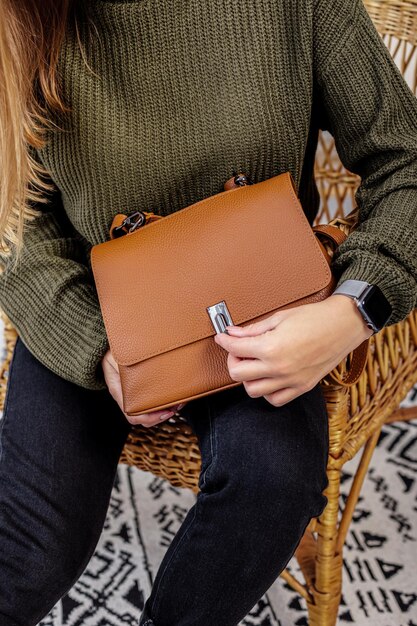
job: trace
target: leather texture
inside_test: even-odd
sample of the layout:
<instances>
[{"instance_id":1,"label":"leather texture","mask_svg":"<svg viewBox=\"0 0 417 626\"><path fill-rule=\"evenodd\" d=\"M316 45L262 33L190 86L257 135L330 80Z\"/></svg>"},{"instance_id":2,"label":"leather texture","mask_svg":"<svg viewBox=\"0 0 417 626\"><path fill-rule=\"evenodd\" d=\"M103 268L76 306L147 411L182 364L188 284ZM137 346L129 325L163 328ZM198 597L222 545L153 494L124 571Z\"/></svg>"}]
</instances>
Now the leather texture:
<instances>
[{"instance_id":1,"label":"leather texture","mask_svg":"<svg viewBox=\"0 0 417 626\"><path fill-rule=\"evenodd\" d=\"M224 191L162 218L149 213L150 221L131 233L93 246L91 252L92 269L111 351L119 366L125 414L131 416L162 409L241 384L230 378L227 366L227 352L213 341L215 332L206 308L225 300L234 324L242 325L263 319L275 311L325 299L333 292L336 282L330 268L330 258L319 238L325 234L320 226L317 235L309 223L297 196L291 172L283 173L253 185L233 186L232 178L225 182ZM355 379L364 367L365 346L361 345L352 364L356 370L349 375ZM109 233L123 222L124 214L116 214ZM334 227L333 240L339 244L346 235Z\"/></svg>"}]
</instances>

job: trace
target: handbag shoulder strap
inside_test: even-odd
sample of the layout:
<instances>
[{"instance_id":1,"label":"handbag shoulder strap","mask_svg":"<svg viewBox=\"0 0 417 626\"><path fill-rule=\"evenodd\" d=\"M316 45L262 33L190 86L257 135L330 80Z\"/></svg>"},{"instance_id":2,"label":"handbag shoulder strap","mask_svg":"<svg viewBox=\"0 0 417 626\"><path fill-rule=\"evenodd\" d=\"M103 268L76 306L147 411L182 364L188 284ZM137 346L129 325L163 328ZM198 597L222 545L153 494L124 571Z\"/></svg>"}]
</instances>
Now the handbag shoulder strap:
<instances>
[{"instance_id":1,"label":"handbag shoulder strap","mask_svg":"<svg viewBox=\"0 0 417 626\"><path fill-rule=\"evenodd\" d=\"M313 230L319 238L323 235L325 239L326 238L331 240L333 244L337 246L341 244L348 236L340 229L338 227L327 224L321 224L319 225L313 226Z\"/></svg>"},{"instance_id":2,"label":"handbag shoulder strap","mask_svg":"<svg viewBox=\"0 0 417 626\"><path fill-rule=\"evenodd\" d=\"M350 366L342 377L335 368L326 375L330 377L338 384L348 387L356 383L359 379L366 365L368 356L369 338L368 338L350 353Z\"/></svg>"}]
</instances>

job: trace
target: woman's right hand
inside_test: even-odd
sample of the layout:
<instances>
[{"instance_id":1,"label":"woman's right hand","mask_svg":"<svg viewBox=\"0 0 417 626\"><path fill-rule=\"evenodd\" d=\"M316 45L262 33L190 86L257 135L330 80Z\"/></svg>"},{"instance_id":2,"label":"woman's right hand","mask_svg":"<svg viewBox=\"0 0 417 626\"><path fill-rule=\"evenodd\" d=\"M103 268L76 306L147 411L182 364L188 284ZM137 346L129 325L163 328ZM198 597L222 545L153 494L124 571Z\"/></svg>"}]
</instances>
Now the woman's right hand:
<instances>
[{"instance_id":1,"label":"woman's right hand","mask_svg":"<svg viewBox=\"0 0 417 626\"><path fill-rule=\"evenodd\" d=\"M168 419L174 415L175 411L179 410L187 403L183 403L168 409L153 412L136 416L128 416L123 410L123 403L120 377L118 365L116 362L109 349L105 354L101 362L106 383L110 393L117 403L130 424L135 425L140 424L146 427L150 427Z\"/></svg>"}]
</instances>

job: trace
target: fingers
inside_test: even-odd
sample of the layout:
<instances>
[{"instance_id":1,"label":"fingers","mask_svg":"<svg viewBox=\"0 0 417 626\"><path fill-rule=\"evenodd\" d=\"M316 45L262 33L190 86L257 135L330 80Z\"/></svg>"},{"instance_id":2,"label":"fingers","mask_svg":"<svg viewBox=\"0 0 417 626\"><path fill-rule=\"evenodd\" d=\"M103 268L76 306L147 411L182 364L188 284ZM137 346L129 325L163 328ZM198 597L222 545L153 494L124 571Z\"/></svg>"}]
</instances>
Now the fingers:
<instances>
[{"instance_id":1,"label":"fingers","mask_svg":"<svg viewBox=\"0 0 417 626\"><path fill-rule=\"evenodd\" d=\"M112 354L110 350L109 349L108 356L108 360L109 362L116 371L119 372L119 367Z\"/></svg>"},{"instance_id":2,"label":"fingers","mask_svg":"<svg viewBox=\"0 0 417 626\"><path fill-rule=\"evenodd\" d=\"M242 382L243 381L251 381L263 378L268 378L270 375L269 365L258 359L242 359L233 355L234 354L229 353L227 363L230 376L233 380Z\"/></svg>"},{"instance_id":3,"label":"fingers","mask_svg":"<svg viewBox=\"0 0 417 626\"><path fill-rule=\"evenodd\" d=\"M147 414L143 414L135 416L131 416L124 414L129 423L133 425L142 425L146 427L151 427L174 416L180 410L187 404L185 403L181 403L169 409L152 412Z\"/></svg>"},{"instance_id":4,"label":"fingers","mask_svg":"<svg viewBox=\"0 0 417 626\"><path fill-rule=\"evenodd\" d=\"M280 317L280 312L269 316L260 321L248 324L244 326L227 326L227 329L234 333L238 336L254 336L259 335L275 328L276 327Z\"/></svg>"},{"instance_id":5,"label":"fingers","mask_svg":"<svg viewBox=\"0 0 417 626\"><path fill-rule=\"evenodd\" d=\"M245 337L232 336L226 333L221 333L214 335L215 342L236 357L245 358L262 358L264 352L265 340L264 335L257 336L243 336Z\"/></svg>"},{"instance_id":6,"label":"fingers","mask_svg":"<svg viewBox=\"0 0 417 626\"><path fill-rule=\"evenodd\" d=\"M108 349L104 355L102 359L103 368L104 367L109 367L109 366L117 372L119 372L119 367L112 354L110 349Z\"/></svg>"},{"instance_id":7,"label":"fingers","mask_svg":"<svg viewBox=\"0 0 417 626\"><path fill-rule=\"evenodd\" d=\"M168 409L148 413L135 416L131 416L126 414L123 409L123 397L120 376L117 364L109 349L102 361L103 365L103 370L108 389L111 395L117 403L128 421L132 425L142 425L146 427L154 426L162 421L169 419L185 406L186 403L181 403Z\"/></svg>"},{"instance_id":8,"label":"fingers","mask_svg":"<svg viewBox=\"0 0 417 626\"><path fill-rule=\"evenodd\" d=\"M147 427L151 427L174 416L176 410L164 410L162 411L152 412L148 414L143 414L135 416L130 416L125 414L127 420L130 424L135 425L141 425Z\"/></svg>"},{"instance_id":9,"label":"fingers","mask_svg":"<svg viewBox=\"0 0 417 626\"><path fill-rule=\"evenodd\" d=\"M269 394L265 394L264 396L267 401L274 406L280 407L290 402L305 392L296 388L290 387L280 389Z\"/></svg>"}]
</instances>

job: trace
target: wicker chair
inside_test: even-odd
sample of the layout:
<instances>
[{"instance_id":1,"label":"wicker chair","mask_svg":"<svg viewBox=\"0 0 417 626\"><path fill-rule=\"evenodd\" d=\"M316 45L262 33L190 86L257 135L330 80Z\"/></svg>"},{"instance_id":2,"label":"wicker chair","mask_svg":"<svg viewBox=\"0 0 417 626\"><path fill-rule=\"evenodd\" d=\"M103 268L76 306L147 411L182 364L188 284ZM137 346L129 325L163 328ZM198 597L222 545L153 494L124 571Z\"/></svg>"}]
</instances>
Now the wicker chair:
<instances>
[{"instance_id":1,"label":"wicker chair","mask_svg":"<svg viewBox=\"0 0 417 626\"><path fill-rule=\"evenodd\" d=\"M384 423L400 420L417 418L417 408L397 408L417 381L417 308L402 322L388 327L371 337L366 368L357 383L349 387L338 385L329 374L320 382L328 405L330 445L327 471L330 482L326 491L328 505L320 517L312 519L295 552L305 583L298 580L286 569L280 574L292 588L306 598L310 626L335 626L342 589L342 552L345 539L373 451ZM132 465L166 479L175 486L191 488L197 494L201 458L196 438L187 423L180 417L176 417L150 429L139 426L133 428L119 462ZM360 181L359 177L344 168L337 154L332 135L321 131L316 158L315 173L321 197L321 207L315 223L330 223L348 234L357 222L357 209L354 205L354 193ZM417 0L365 0L366 7L383 39L411 87L417 95ZM363 451L348 499L343 511L339 511L339 494L341 471L344 464L355 456L363 446ZM17 333L5 314L1 312L5 325L6 358L0 369L0 410L4 405L8 368ZM334 370L343 375L349 363L350 354ZM327 246L330 255L334 251Z\"/></svg>"}]
</instances>

